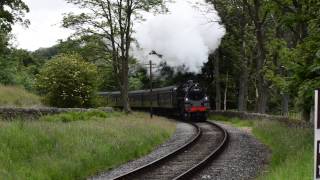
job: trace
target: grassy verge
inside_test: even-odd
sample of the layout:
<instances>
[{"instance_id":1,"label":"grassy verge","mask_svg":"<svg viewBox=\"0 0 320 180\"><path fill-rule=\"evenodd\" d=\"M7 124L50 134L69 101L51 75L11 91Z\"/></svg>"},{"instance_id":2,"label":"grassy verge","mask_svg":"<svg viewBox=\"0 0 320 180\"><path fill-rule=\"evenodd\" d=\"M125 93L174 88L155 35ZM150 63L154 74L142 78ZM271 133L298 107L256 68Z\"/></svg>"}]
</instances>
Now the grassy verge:
<instances>
[{"instance_id":1,"label":"grassy verge","mask_svg":"<svg viewBox=\"0 0 320 180\"><path fill-rule=\"evenodd\" d=\"M24 89L19 87L11 86L0 86L0 106L5 107L24 107L41 106L41 99L37 96L33 94L28 92Z\"/></svg>"},{"instance_id":2,"label":"grassy verge","mask_svg":"<svg viewBox=\"0 0 320 180\"><path fill-rule=\"evenodd\" d=\"M237 118L233 118L229 119L222 116L215 116L210 118L212 119L224 122L240 128L251 128L254 136L258 138L261 142L265 144L271 149L272 153L272 157L269 165L266 172L257 179L279 180L286 179L294 180L313 179L313 129L309 128L297 128L289 127L282 123L274 121L262 121L242 120Z\"/></svg>"},{"instance_id":3,"label":"grassy verge","mask_svg":"<svg viewBox=\"0 0 320 180\"><path fill-rule=\"evenodd\" d=\"M110 114L100 113L70 113L48 117L44 117L39 121L28 122L18 121L7 122L0 120L0 179L83 179L98 172L113 168L128 161L144 155L152 151L154 147L164 142L171 136L175 129L175 124L163 118L156 117L151 120L148 115L141 113L135 113L129 116L120 113Z\"/></svg>"}]
</instances>

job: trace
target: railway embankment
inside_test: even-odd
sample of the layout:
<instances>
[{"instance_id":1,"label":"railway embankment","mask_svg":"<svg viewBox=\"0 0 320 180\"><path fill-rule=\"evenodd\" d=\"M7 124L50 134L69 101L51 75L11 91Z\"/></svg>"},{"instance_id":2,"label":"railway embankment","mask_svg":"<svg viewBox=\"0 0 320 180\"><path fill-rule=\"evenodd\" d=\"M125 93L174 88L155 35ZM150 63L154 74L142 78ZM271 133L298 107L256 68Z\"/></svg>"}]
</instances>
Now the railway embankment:
<instances>
[{"instance_id":1,"label":"railway embankment","mask_svg":"<svg viewBox=\"0 0 320 180\"><path fill-rule=\"evenodd\" d=\"M313 129L309 123L299 122L293 122L283 119L274 118L273 116L265 115L260 116L256 114L229 112L216 112L211 114L210 119L226 124L225 126L229 126L236 127L239 134L234 134L229 130L231 138L238 139L242 137L250 136L262 143L269 149L270 157L267 164L258 175L258 179L312 179L313 175ZM257 166L261 167L260 161L264 163L267 161L262 161L258 159L255 161L243 161L248 163L243 163L240 161L236 161L231 167L232 171L241 171L250 167L251 162L255 162ZM260 157L263 151L257 150L257 148L252 148L245 159L249 159L255 157ZM239 141L238 146L233 147L236 149L240 146L243 146L245 150L251 147L251 143ZM242 151L231 153L236 154L235 158L230 158L233 160L245 152L246 151L240 150ZM236 168L232 169L234 165L242 163L242 168ZM216 166L212 166L211 172L214 172ZM215 177L214 174L208 174L212 177ZM230 143L231 146L237 144ZM249 170L245 172L251 172Z\"/></svg>"},{"instance_id":2,"label":"railway embankment","mask_svg":"<svg viewBox=\"0 0 320 180\"><path fill-rule=\"evenodd\" d=\"M33 121L27 121L23 119L16 119L12 121L0 121L0 179L82 179L118 166L131 160L136 159L149 153L169 139L175 131L176 124L168 119L159 117L150 118L148 114L140 113L134 113L129 116L119 112L107 113L100 111L87 112L72 112L49 116L44 116L37 120Z\"/></svg>"}]
</instances>

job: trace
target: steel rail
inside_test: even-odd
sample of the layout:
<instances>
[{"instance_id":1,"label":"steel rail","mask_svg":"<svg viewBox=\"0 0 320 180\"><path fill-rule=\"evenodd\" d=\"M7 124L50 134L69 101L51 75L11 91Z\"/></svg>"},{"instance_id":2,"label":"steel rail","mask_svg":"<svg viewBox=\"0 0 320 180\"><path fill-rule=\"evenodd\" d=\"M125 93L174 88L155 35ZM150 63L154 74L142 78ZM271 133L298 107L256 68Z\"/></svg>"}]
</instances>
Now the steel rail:
<instances>
[{"instance_id":1,"label":"steel rail","mask_svg":"<svg viewBox=\"0 0 320 180\"><path fill-rule=\"evenodd\" d=\"M200 162L189 169L183 173L172 179L176 180L189 179L194 175L200 171L202 169L210 162L214 159L218 157L221 152L223 151L226 146L228 142L228 132L218 124L208 121L205 122L207 123L218 128L223 134L223 140L219 144L217 148L216 148L207 156ZM163 162L173 157L189 148L199 140L202 134L200 127L194 124L192 124L193 126L197 128L197 135L180 148L168 154L167 155L156 160L143 166L133 170L127 173L114 178L115 180L130 179L136 175L136 174L140 174L144 172L146 170L150 168L157 168L158 164Z\"/></svg>"},{"instance_id":2,"label":"steel rail","mask_svg":"<svg viewBox=\"0 0 320 180\"><path fill-rule=\"evenodd\" d=\"M208 121L206 122L214 126L215 126L223 132L224 136L223 140L217 148L210 154L206 157L199 163L188 170L186 171L182 174L175 178L173 179L176 180L189 179L194 175L200 171L202 169L210 162L217 157L223 151L226 146L228 142L228 132L223 128L219 125L215 123Z\"/></svg>"},{"instance_id":3,"label":"steel rail","mask_svg":"<svg viewBox=\"0 0 320 180\"><path fill-rule=\"evenodd\" d=\"M195 127L197 131L197 134L191 139L181 147L175 150L160 158L149 163L145 165L135 169L131 171L119 176L115 178L112 179L116 180L129 179L136 174L143 172L145 169L150 168L157 167L157 163L158 164L184 151L194 144L198 141L202 134L200 127L192 123L190 124Z\"/></svg>"}]
</instances>

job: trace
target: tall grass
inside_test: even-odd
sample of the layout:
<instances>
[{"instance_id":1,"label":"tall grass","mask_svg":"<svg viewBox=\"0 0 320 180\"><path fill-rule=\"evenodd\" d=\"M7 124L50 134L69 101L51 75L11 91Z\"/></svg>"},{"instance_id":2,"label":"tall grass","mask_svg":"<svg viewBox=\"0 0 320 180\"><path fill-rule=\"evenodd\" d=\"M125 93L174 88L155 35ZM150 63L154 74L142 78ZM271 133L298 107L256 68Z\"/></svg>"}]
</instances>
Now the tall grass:
<instances>
[{"instance_id":1,"label":"tall grass","mask_svg":"<svg viewBox=\"0 0 320 180\"><path fill-rule=\"evenodd\" d=\"M272 156L269 168L267 173L263 174L260 179L287 179L294 180L313 179L313 130L310 128L290 128L283 124L278 122L269 122L265 121L257 123L253 129L253 134L265 144L269 146L272 151Z\"/></svg>"},{"instance_id":2,"label":"tall grass","mask_svg":"<svg viewBox=\"0 0 320 180\"><path fill-rule=\"evenodd\" d=\"M252 128L252 132L254 136L258 138L261 142L267 145L270 149L272 153L270 163L267 168L265 173L264 173L257 179L276 180L305 180L313 179L313 138L314 136L313 129L309 128L289 127L285 124L280 122L274 121L263 121L243 120L236 118L228 118L221 116L215 116L210 119L226 122L233 125L237 127L248 127Z\"/></svg>"},{"instance_id":3,"label":"tall grass","mask_svg":"<svg viewBox=\"0 0 320 180\"><path fill-rule=\"evenodd\" d=\"M58 122L65 122L82 121L86 121L95 120L118 117L125 114L121 113L123 112L118 112L108 113L98 110L90 110L92 111L82 112L71 112L53 115L44 116L40 118L41 121Z\"/></svg>"},{"instance_id":4,"label":"tall grass","mask_svg":"<svg viewBox=\"0 0 320 180\"><path fill-rule=\"evenodd\" d=\"M96 116L93 114L86 115L86 120L76 121L77 120L67 121L59 120L63 115L52 118L29 122L17 121L10 122L0 121L0 179L65 179L83 179L98 172L110 169L128 161L137 158L150 152L156 146L162 143L170 137L175 129L175 124L166 120L167 119L157 117L151 120L148 115L140 113L135 113L129 116L123 114L111 115L104 117L100 115ZM78 116L69 114L69 116Z\"/></svg>"},{"instance_id":5,"label":"tall grass","mask_svg":"<svg viewBox=\"0 0 320 180\"><path fill-rule=\"evenodd\" d=\"M41 100L38 96L28 92L24 89L20 87L12 86L1 86L0 84L0 106L3 107L24 107L41 106Z\"/></svg>"}]
</instances>

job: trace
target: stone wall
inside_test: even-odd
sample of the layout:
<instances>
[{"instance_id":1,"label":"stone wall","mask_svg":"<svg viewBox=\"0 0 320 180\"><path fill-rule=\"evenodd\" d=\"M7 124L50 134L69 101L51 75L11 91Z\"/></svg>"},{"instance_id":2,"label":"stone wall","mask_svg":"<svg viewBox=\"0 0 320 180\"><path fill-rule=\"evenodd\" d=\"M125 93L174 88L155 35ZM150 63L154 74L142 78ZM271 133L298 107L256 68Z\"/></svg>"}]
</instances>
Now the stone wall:
<instances>
[{"instance_id":1,"label":"stone wall","mask_svg":"<svg viewBox=\"0 0 320 180\"><path fill-rule=\"evenodd\" d=\"M287 118L289 117L271 115L255 113L242 112L236 111L212 111L211 110L210 115L216 116L215 115L219 116L223 116L231 118L238 118L248 120L274 120L278 121L283 122L291 126L306 127L310 128L311 127L313 126L313 123L301 121L302 120L294 120Z\"/></svg>"},{"instance_id":2,"label":"stone wall","mask_svg":"<svg viewBox=\"0 0 320 180\"><path fill-rule=\"evenodd\" d=\"M61 113L70 112L84 112L89 111L94 109L90 109L70 108L0 108L0 118L4 119L5 120L12 120L18 118L20 118L24 120L31 120L36 119L42 116L47 115L57 114ZM104 108L99 108L98 110L104 111L107 112L111 112L114 110L111 108L108 107Z\"/></svg>"},{"instance_id":3,"label":"stone wall","mask_svg":"<svg viewBox=\"0 0 320 180\"><path fill-rule=\"evenodd\" d=\"M283 121L288 120L288 117L280 116L271 115L255 113L242 112L236 111L211 111L210 114L213 115L219 115L232 118L236 118L237 117L242 119L253 120L265 119L266 120L278 120Z\"/></svg>"}]
</instances>

